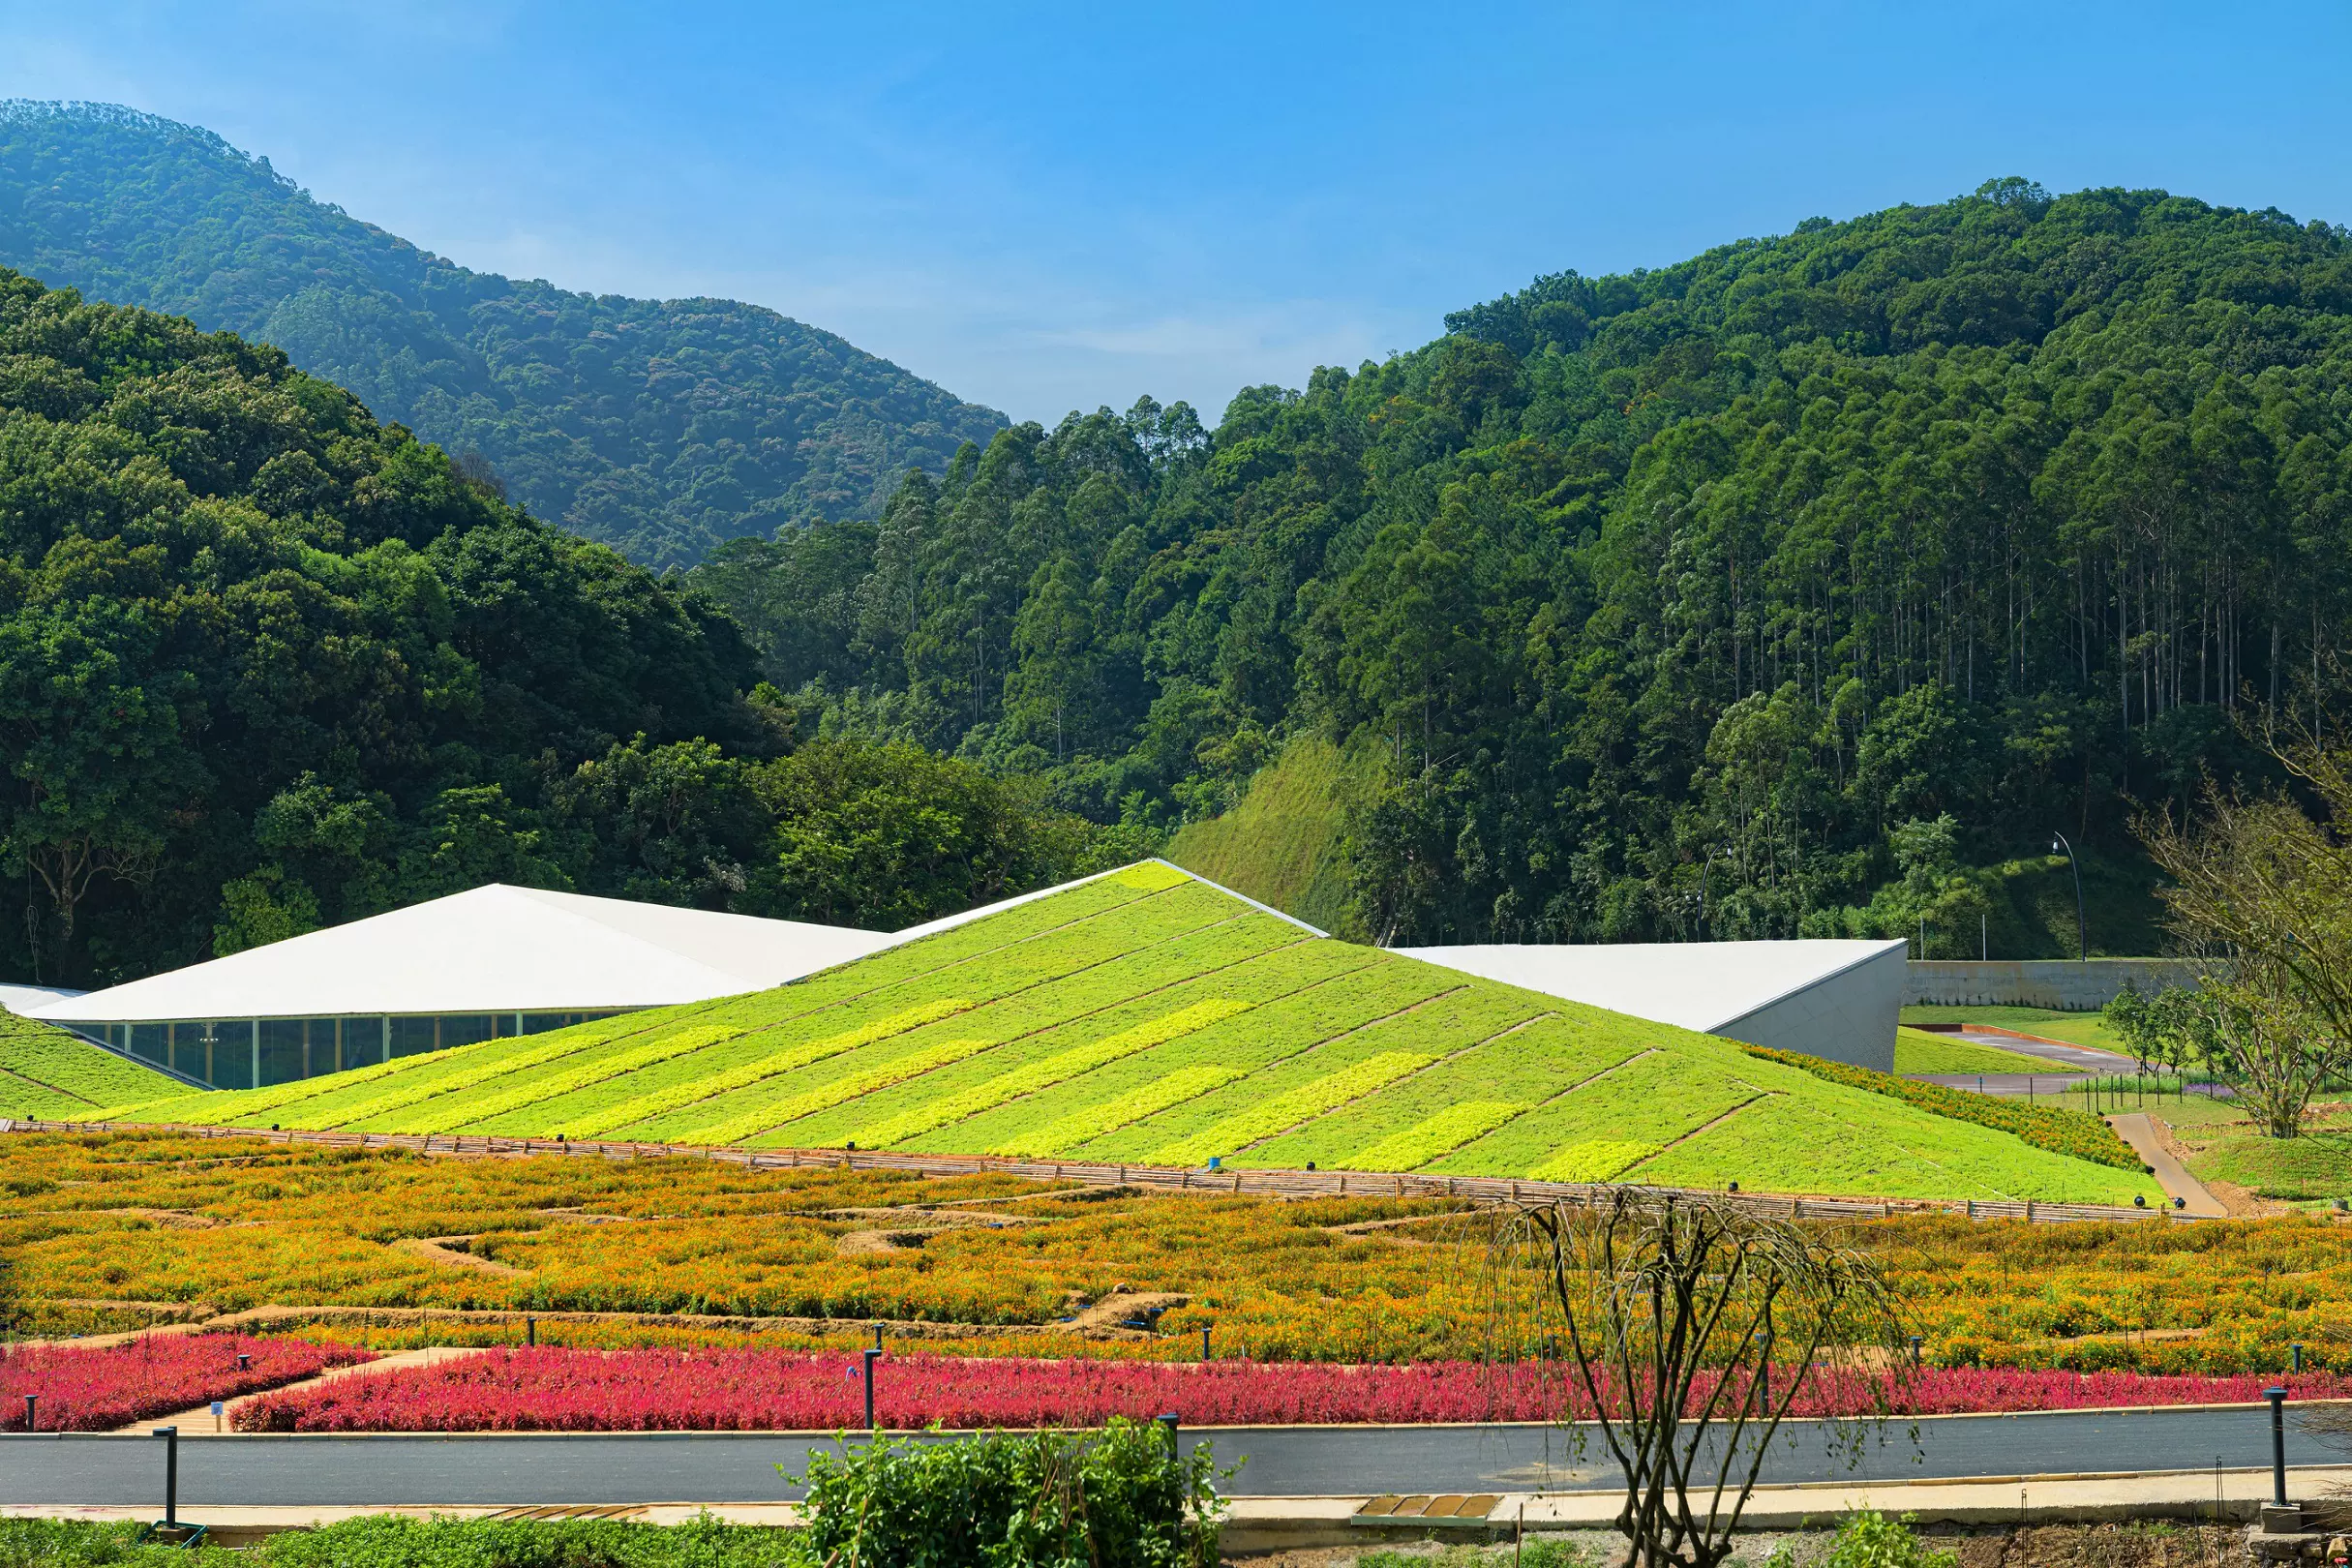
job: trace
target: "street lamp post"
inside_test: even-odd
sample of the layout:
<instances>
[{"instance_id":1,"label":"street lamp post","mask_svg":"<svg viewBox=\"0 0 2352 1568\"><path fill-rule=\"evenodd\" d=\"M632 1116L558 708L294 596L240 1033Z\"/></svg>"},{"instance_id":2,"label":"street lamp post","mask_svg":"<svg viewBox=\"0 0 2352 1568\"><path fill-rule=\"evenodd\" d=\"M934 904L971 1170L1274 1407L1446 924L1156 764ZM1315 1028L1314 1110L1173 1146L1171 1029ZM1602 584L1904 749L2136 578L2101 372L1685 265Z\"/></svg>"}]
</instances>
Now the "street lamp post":
<instances>
[{"instance_id":1,"label":"street lamp post","mask_svg":"<svg viewBox=\"0 0 2352 1568\"><path fill-rule=\"evenodd\" d=\"M2062 832L2053 830L2052 853L2064 852L2068 859L2077 897L2079 956L2082 961L2088 961L2087 926L2079 865L2070 844Z\"/></svg>"}]
</instances>

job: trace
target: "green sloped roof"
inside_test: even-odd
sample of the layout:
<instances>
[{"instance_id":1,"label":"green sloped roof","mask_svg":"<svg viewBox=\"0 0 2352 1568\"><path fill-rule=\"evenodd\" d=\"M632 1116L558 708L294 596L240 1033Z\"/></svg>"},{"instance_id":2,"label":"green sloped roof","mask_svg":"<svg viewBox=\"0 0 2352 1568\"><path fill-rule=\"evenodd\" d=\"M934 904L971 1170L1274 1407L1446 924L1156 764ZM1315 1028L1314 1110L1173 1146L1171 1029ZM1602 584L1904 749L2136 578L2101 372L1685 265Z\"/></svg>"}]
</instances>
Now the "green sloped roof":
<instances>
[{"instance_id":1,"label":"green sloped roof","mask_svg":"<svg viewBox=\"0 0 2352 1568\"><path fill-rule=\"evenodd\" d=\"M174 1079L46 1024L0 1009L0 1116L37 1120L73 1120L88 1116L104 1105L183 1092L183 1086Z\"/></svg>"},{"instance_id":2,"label":"green sloped roof","mask_svg":"<svg viewBox=\"0 0 2352 1568\"><path fill-rule=\"evenodd\" d=\"M2161 1194L2153 1182L1747 1055L1724 1040L1551 998L1366 947L1322 938L1163 862L1144 862L765 992L613 1018L557 1033L487 1042L259 1091L203 1093L119 1108L123 1118L412 1133L484 1133L753 1146L887 1149L1165 1163L1394 1170L1581 1180L1617 1179L1822 1193L2119 1202Z\"/></svg>"}]
</instances>

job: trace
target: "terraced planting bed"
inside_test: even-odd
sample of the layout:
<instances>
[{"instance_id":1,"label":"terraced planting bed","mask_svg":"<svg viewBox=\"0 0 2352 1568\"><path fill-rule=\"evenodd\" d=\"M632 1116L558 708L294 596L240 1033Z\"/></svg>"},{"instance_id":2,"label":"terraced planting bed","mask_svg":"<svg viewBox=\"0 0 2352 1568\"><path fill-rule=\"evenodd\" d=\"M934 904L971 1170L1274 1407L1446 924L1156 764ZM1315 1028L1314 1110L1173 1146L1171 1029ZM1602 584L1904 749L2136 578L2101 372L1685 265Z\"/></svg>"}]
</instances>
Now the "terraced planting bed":
<instances>
[{"instance_id":1,"label":"terraced planting bed","mask_svg":"<svg viewBox=\"0 0 2352 1568\"><path fill-rule=\"evenodd\" d=\"M1336 1168L1512 1178L1647 1182L1877 1197L2110 1204L2163 1200L2134 1161L2109 1162L1883 1084L1836 1082L1718 1039L1565 1002L1307 931L1161 862L1145 862L767 992L608 1019L549 1035L501 1040L259 1091L176 1095L116 1105L86 1120L429 1134L498 1134L778 1149L874 1149L1233 1168Z\"/></svg>"}]
</instances>

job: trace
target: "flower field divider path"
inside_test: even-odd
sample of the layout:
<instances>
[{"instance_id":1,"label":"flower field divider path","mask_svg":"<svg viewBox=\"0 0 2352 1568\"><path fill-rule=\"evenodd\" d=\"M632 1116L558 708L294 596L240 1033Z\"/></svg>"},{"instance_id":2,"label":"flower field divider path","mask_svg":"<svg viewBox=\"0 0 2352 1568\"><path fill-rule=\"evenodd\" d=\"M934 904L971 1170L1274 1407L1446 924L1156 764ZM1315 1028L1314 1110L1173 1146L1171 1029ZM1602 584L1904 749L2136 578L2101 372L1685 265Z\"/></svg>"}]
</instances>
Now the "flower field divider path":
<instances>
[{"instance_id":1,"label":"flower field divider path","mask_svg":"<svg viewBox=\"0 0 2352 1568\"><path fill-rule=\"evenodd\" d=\"M679 1157L736 1163L756 1170L798 1168L903 1171L927 1177L994 1174L1034 1181L1296 1199L1351 1195L1464 1200L1484 1206L1559 1200L1580 1205L1604 1200L1621 1185L1369 1171L1232 1169L829 1149L751 1148L482 1135L365 1133L293 1130L270 1131L163 1123L64 1122L0 1117L0 1132L166 1132L191 1136L256 1139L334 1148L382 1148L465 1158L561 1155L621 1161ZM1778 1219L1887 1219L1897 1214L1941 1213L1977 1220L2021 1219L2034 1222L2196 1221L2203 1218L2175 1210L2024 1201L1887 1199L1746 1193L1644 1186L1646 1192L1708 1197Z\"/></svg>"},{"instance_id":2,"label":"flower field divider path","mask_svg":"<svg viewBox=\"0 0 2352 1568\"><path fill-rule=\"evenodd\" d=\"M381 1354L374 1360L328 1368L317 1374L286 1384L226 1399L221 1416L214 1418L210 1402L180 1411L150 1416L112 1430L115 1435L148 1435L158 1425L176 1424L189 1433L235 1431L234 1418L238 1408L266 1394L297 1394L363 1372L389 1374L415 1369L429 1369L485 1353L480 1347L431 1346L413 1350ZM218 1427L207 1427L207 1420L218 1420Z\"/></svg>"}]
</instances>

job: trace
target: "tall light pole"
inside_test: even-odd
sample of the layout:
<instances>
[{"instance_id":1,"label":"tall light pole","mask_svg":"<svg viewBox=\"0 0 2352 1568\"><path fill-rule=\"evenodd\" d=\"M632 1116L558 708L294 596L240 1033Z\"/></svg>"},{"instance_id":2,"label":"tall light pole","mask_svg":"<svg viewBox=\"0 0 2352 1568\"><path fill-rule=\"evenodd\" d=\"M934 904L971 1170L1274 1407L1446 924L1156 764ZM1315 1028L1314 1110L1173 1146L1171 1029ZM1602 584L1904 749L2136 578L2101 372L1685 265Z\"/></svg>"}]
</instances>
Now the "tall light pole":
<instances>
[{"instance_id":1,"label":"tall light pole","mask_svg":"<svg viewBox=\"0 0 2352 1568\"><path fill-rule=\"evenodd\" d=\"M2065 852L2072 871L2077 899L2079 958L2087 962L2087 924L2085 919L2083 894L2078 863L2070 844L2060 831L2053 830L2052 853Z\"/></svg>"}]
</instances>

